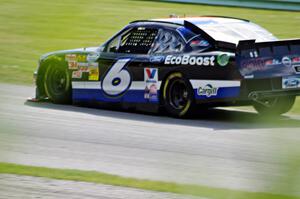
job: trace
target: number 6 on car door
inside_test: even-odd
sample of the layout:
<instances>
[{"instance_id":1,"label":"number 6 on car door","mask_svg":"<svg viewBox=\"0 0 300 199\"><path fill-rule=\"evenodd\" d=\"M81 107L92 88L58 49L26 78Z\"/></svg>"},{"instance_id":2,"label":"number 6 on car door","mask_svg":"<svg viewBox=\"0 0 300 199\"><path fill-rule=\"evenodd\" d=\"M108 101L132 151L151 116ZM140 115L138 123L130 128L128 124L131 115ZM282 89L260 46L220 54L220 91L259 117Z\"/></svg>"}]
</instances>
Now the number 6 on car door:
<instances>
[{"instance_id":1,"label":"number 6 on car door","mask_svg":"<svg viewBox=\"0 0 300 199\"><path fill-rule=\"evenodd\" d=\"M106 74L102 81L102 89L105 94L109 96L116 97L120 96L121 95L128 90L131 84L131 76L127 69L125 67L130 60L131 59L119 59L109 70Z\"/></svg>"}]
</instances>

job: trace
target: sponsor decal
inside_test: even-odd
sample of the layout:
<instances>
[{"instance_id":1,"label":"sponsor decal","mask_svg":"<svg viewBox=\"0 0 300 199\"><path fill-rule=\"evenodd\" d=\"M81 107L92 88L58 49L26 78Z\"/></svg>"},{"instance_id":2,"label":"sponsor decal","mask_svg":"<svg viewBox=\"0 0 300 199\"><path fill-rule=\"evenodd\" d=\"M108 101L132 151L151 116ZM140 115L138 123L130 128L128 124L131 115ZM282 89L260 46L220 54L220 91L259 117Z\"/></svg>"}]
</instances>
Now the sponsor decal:
<instances>
[{"instance_id":1,"label":"sponsor decal","mask_svg":"<svg viewBox=\"0 0 300 199\"><path fill-rule=\"evenodd\" d=\"M80 62L86 62L87 60L87 56L85 55L78 55L77 57L77 61Z\"/></svg>"},{"instance_id":2,"label":"sponsor decal","mask_svg":"<svg viewBox=\"0 0 300 199\"><path fill-rule=\"evenodd\" d=\"M197 94L200 96L207 96L205 97L217 96L218 92L218 89L220 88L215 87L210 84L208 84L203 87L199 87L197 91Z\"/></svg>"},{"instance_id":3,"label":"sponsor decal","mask_svg":"<svg viewBox=\"0 0 300 199\"><path fill-rule=\"evenodd\" d=\"M80 71L73 71L72 74L72 78L75 79L81 79L82 77L82 72Z\"/></svg>"},{"instance_id":4,"label":"sponsor decal","mask_svg":"<svg viewBox=\"0 0 300 199\"><path fill-rule=\"evenodd\" d=\"M69 70L78 70L78 62L76 61L70 61L69 60L68 65Z\"/></svg>"},{"instance_id":5,"label":"sponsor decal","mask_svg":"<svg viewBox=\"0 0 300 199\"><path fill-rule=\"evenodd\" d=\"M286 89L291 88L300 88L300 76L290 76L286 77L283 77L282 80L282 88Z\"/></svg>"},{"instance_id":6,"label":"sponsor decal","mask_svg":"<svg viewBox=\"0 0 300 199\"><path fill-rule=\"evenodd\" d=\"M69 62L68 63L68 66L69 70L78 70L77 55L75 54L66 54L65 57L65 61Z\"/></svg>"},{"instance_id":7,"label":"sponsor decal","mask_svg":"<svg viewBox=\"0 0 300 199\"><path fill-rule=\"evenodd\" d=\"M87 65L83 65L85 66L80 66L79 69L79 71L84 72L89 72L89 66Z\"/></svg>"},{"instance_id":8,"label":"sponsor decal","mask_svg":"<svg viewBox=\"0 0 300 199\"><path fill-rule=\"evenodd\" d=\"M293 65L291 64L300 63L300 57L297 57L291 58L287 56L284 56L281 60L275 59L269 59L265 61L265 65L278 65L282 64L287 67L289 67Z\"/></svg>"},{"instance_id":9,"label":"sponsor decal","mask_svg":"<svg viewBox=\"0 0 300 199\"><path fill-rule=\"evenodd\" d=\"M265 65L279 65L282 63L277 59L267 59L269 60L265 60Z\"/></svg>"},{"instance_id":10,"label":"sponsor decal","mask_svg":"<svg viewBox=\"0 0 300 199\"><path fill-rule=\"evenodd\" d=\"M88 64L87 62L86 64L87 58L87 56L85 55L70 54L66 54L65 57L65 61L69 62L68 63L68 66L69 70L77 70L81 68L79 67L86 66L87 68Z\"/></svg>"},{"instance_id":11,"label":"sponsor decal","mask_svg":"<svg viewBox=\"0 0 300 199\"><path fill-rule=\"evenodd\" d=\"M164 63L167 65L171 64L172 65L190 65L207 66L214 66L215 64L215 56L201 56L185 55L179 56L167 55Z\"/></svg>"},{"instance_id":12,"label":"sponsor decal","mask_svg":"<svg viewBox=\"0 0 300 199\"><path fill-rule=\"evenodd\" d=\"M92 81L97 80L99 80L99 71L98 64L97 62L89 63L76 62L76 68L74 67L73 69L78 69L75 71L73 71L72 76L74 78L82 78L82 74L85 73L89 73L88 79ZM70 67L69 68L70 70Z\"/></svg>"},{"instance_id":13,"label":"sponsor decal","mask_svg":"<svg viewBox=\"0 0 300 199\"><path fill-rule=\"evenodd\" d=\"M158 100L157 89L157 85L155 84L151 84L149 87L147 86L146 85L144 97L145 99L149 99L149 101L156 101Z\"/></svg>"},{"instance_id":14,"label":"sponsor decal","mask_svg":"<svg viewBox=\"0 0 300 199\"><path fill-rule=\"evenodd\" d=\"M247 74L251 73L255 71L261 71L266 70L267 67L265 65L265 61L262 59L250 59L252 60L248 60L242 61L241 65L242 67L242 73Z\"/></svg>"},{"instance_id":15,"label":"sponsor decal","mask_svg":"<svg viewBox=\"0 0 300 199\"><path fill-rule=\"evenodd\" d=\"M259 71L273 70L275 69L274 67L282 66L286 67L290 67L294 66L295 69L295 65L299 60L300 62L300 57L297 57L291 58L287 56L285 56L279 59L275 58L259 58L244 60L241 62L242 72L245 75L251 74L251 73Z\"/></svg>"},{"instance_id":16,"label":"sponsor decal","mask_svg":"<svg viewBox=\"0 0 300 199\"><path fill-rule=\"evenodd\" d=\"M144 80L146 85L145 88L144 98L147 99L149 99L149 101L158 101L158 69L156 68L145 68L144 71Z\"/></svg>"},{"instance_id":17,"label":"sponsor decal","mask_svg":"<svg viewBox=\"0 0 300 199\"><path fill-rule=\"evenodd\" d=\"M85 62L78 62L78 66L79 68L84 67L88 67L89 65L89 63Z\"/></svg>"},{"instance_id":18,"label":"sponsor decal","mask_svg":"<svg viewBox=\"0 0 300 199\"><path fill-rule=\"evenodd\" d=\"M191 40L190 46L193 47L208 47L210 44L205 40L193 40L192 42Z\"/></svg>"},{"instance_id":19,"label":"sponsor decal","mask_svg":"<svg viewBox=\"0 0 300 199\"><path fill-rule=\"evenodd\" d=\"M89 75L88 80L93 81L98 81L99 79L99 69L98 65L96 66L90 66L89 69Z\"/></svg>"},{"instance_id":20,"label":"sponsor decal","mask_svg":"<svg viewBox=\"0 0 300 199\"><path fill-rule=\"evenodd\" d=\"M293 63L300 63L300 57L294 57L292 60Z\"/></svg>"},{"instance_id":21,"label":"sponsor decal","mask_svg":"<svg viewBox=\"0 0 300 199\"><path fill-rule=\"evenodd\" d=\"M99 63L97 62L96 62L89 63L89 66L92 67L98 67L99 65Z\"/></svg>"},{"instance_id":22,"label":"sponsor decal","mask_svg":"<svg viewBox=\"0 0 300 199\"><path fill-rule=\"evenodd\" d=\"M286 56L282 58L282 64L287 67L291 67L292 65L292 59Z\"/></svg>"},{"instance_id":23,"label":"sponsor decal","mask_svg":"<svg viewBox=\"0 0 300 199\"><path fill-rule=\"evenodd\" d=\"M66 54L65 57L65 61L69 62L76 61L77 61L77 55L75 54Z\"/></svg>"},{"instance_id":24,"label":"sponsor decal","mask_svg":"<svg viewBox=\"0 0 300 199\"><path fill-rule=\"evenodd\" d=\"M158 80L158 72L157 68L145 68L144 71L144 78L146 82L147 83L151 82L152 84L152 82L156 83Z\"/></svg>"},{"instance_id":25,"label":"sponsor decal","mask_svg":"<svg viewBox=\"0 0 300 199\"><path fill-rule=\"evenodd\" d=\"M154 57L150 57L150 62L153 63L162 63L164 61L165 57L163 56L152 56Z\"/></svg>"},{"instance_id":26,"label":"sponsor decal","mask_svg":"<svg viewBox=\"0 0 300 199\"><path fill-rule=\"evenodd\" d=\"M225 66L229 63L230 57L228 54L220 54L219 56L218 54L217 61L220 66Z\"/></svg>"}]
</instances>

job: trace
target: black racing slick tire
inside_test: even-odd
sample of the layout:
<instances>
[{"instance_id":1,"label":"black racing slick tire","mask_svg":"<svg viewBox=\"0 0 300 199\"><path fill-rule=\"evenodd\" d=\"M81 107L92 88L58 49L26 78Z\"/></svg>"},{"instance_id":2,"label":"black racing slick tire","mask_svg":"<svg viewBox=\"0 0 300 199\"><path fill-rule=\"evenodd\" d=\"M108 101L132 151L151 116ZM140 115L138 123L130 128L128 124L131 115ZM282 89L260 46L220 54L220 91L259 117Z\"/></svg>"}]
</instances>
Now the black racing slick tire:
<instances>
[{"instance_id":1,"label":"black racing slick tire","mask_svg":"<svg viewBox=\"0 0 300 199\"><path fill-rule=\"evenodd\" d=\"M292 108L295 102L295 96L286 96L282 97L278 97L264 100L262 103L254 102L253 106L258 113L262 115L273 116L279 116L290 111Z\"/></svg>"},{"instance_id":2,"label":"black racing slick tire","mask_svg":"<svg viewBox=\"0 0 300 199\"><path fill-rule=\"evenodd\" d=\"M172 116L178 118L183 118L191 115L191 110L192 110L194 106L194 98L193 89L191 85L187 79L185 79L181 73L172 73L172 74L168 76L163 85L163 91L162 96L163 106L167 113Z\"/></svg>"},{"instance_id":3,"label":"black racing slick tire","mask_svg":"<svg viewBox=\"0 0 300 199\"><path fill-rule=\"evenodd\" d=\"M44 80L44 88L47 95L52 102L58 104L67 104L71 103L71 94L72 96L71 89L71 76L69 72L67 67L63 65L57 63L57 64L54 63L49 65L48 66L45 73Z\"/></svg>"}]
</instances>

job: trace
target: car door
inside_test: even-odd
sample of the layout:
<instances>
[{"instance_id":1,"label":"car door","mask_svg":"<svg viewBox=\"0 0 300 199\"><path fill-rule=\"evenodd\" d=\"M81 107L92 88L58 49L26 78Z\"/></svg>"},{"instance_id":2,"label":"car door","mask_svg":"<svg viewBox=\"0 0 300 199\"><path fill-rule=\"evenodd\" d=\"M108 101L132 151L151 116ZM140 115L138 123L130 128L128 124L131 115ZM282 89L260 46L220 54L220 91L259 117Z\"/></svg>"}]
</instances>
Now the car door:
<instances>
[{"instance_id":1,"label":"car door","mask_svg":"<svg viewBox=\"0 0 300 199\"><path fill-rule=\"evenodd\" d=\"M104 46L103 50L100 54L99 62L99 66L101 85L101 91L98 96L97 101L114 102L125 102L144 103L150 101L145 96L145 90L147 90L144 79L145 72L151 76L155 76L156 70L152 69L148 69L150 63L149 61L150 57L149 53L159 31L158 27L143 25L139 26L133 26L126 28L113 38Z\"/></svg>"}]
</instances>

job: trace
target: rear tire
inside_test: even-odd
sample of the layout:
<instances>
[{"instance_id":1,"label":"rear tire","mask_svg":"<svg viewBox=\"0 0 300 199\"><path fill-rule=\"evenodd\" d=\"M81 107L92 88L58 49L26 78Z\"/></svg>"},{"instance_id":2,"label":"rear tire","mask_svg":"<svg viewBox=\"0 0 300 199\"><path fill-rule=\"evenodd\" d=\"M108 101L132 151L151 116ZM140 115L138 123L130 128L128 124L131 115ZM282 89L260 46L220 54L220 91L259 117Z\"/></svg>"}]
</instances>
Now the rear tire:
<instances>
[{"instance_id":1,"label":"rear tire","mask_svg":"<svg viewBox=\"0 0 300 199\"><path fill-rule=\"evenodd\" d=\"M58 64L54 64L56 63L48 65L48 66L45 73L44 81L44 85L45 91L50 100L55 103L60 104L67 104L71 103L71 79L70 74L67 68L67 67L57 63Z\"/></svg>"},{"instance_id":2,"label":"rear tire","mask_svg":"<svg viewBox=\"0 0 300 199\"><path fill-rule=\"evenodd\" d=\"M270 99L266 99L265 101L266 105L256 102L253 105L257 112L262 115L273 116L278 116L288 112L291 110L295 102L295 96L287 96L283 97L278 97Z\"/></svg>"},{"instance_id":3,"label":"rear tire","mask_svg":"<svg viewBox=\"0 0 300 199\"><path fill-rule=\"evenodd\" d=\"M188 80L183 77L181 73L172 73L174 74L169 75L167 79L164 81L162 97L163 104L164 108L167 112L169 114L174 117L179 118L183 118L189 116L194 106L194 96L193 89Z\"/></svg>"}]
</instances>

